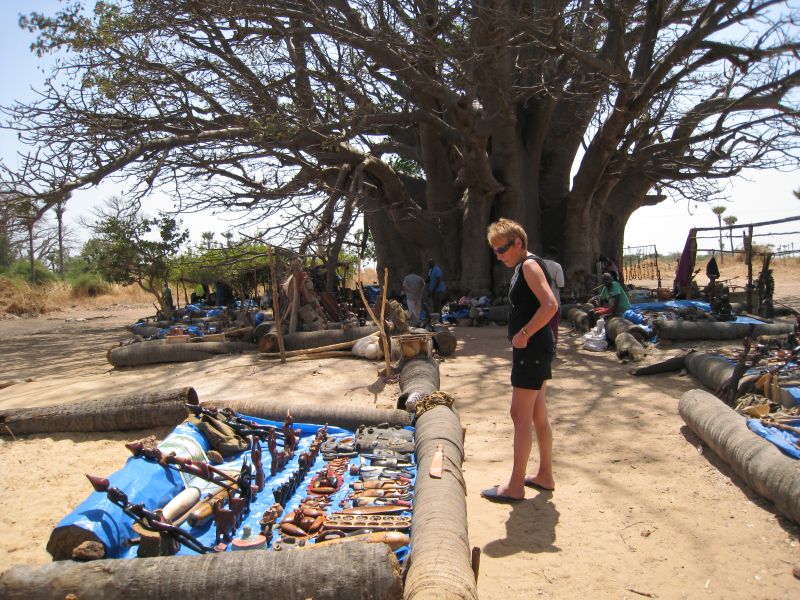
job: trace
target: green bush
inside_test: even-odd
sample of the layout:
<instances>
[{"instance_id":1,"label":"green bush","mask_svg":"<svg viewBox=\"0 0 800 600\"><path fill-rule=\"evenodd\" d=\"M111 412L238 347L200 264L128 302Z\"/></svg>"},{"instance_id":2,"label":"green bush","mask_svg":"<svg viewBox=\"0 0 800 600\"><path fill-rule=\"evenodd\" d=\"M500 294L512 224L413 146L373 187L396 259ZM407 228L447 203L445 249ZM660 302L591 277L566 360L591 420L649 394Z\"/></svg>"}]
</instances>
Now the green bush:
<instances>
[{"instance_id":1,"label":"green bush","mask_svg":"<svg viewBox=\"0 0 800 600\"><path fill-rule=\"evenodd\" d=\"M73 297L94 297L110 293L111 289L111 285L100 277L98 274L89 272L90 273L82 273L70 279L72 289L71 293Z\"/></svg>"},{"instance_id":2,"label":"green bush","mask_svg":"<svg viewBox=\"0 0 800 600\"><path fill-rule=\"evenodd\" d=\"M30 264L27 259L20 259L13 263L8 270L8 275L13 278L18 278L30 283L32 282ZM36 284L50 283L56 280L57 276L51 271L40 261L36 260L34 263L35 277Z\"/></svg>"}]
</instances>

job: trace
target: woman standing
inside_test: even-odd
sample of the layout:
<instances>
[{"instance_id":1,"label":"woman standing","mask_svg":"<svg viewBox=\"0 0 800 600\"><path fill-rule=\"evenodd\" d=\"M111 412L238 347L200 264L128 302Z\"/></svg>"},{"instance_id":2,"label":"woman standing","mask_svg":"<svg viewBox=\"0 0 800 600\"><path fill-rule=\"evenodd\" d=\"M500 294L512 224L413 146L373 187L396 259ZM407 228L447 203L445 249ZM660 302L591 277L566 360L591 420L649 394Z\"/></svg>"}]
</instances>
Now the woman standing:
<instances>
[{"instance_id":1,"label":"woman standing","mask_svg":"<svg viewBox=\"0 0 800 600\"><path fill-rule=\"evenodd\" d=\"M509 294L511 309L508 325L508 336L513 347L511 416L514 426L514 457L511 475L507 483L494 486L480 493L485 499L498 502L515 502L525 499L525 486L544 491L554 491L555 485L552 469L552 432L546 409L546 380L551 379L551 363L555 348L554 338L549 323L558 308L543 261L527 251L527 236L521 225L511 220L501 219L488 226L487 237L498 260L508 267L515 269L511 282ZM539 469L534 477L526 477L526 468L532 446L532 434L535 427L539 454Z\"/></svg>"}]
</instances>

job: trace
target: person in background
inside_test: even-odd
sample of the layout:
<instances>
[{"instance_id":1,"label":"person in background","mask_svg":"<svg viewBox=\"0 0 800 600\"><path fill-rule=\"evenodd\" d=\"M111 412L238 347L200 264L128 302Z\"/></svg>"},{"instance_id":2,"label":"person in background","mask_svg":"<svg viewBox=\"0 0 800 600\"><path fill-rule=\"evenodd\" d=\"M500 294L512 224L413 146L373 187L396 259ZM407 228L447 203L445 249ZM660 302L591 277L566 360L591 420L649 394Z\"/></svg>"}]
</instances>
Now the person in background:
<instances>
[{"instance_id":1,"label":"person in background","mask_svg":"<svg viewBox=\"0 0 800 600\"><path fill-rule=\"evenodd\" d=\"M424 278L415 273L409 273L404 279L402 283L402 287L406 297L406 301L411 317L411 322L419 322L421 315L422 301L425 291L426 284Z\"/></svg>"},{"instance_id":2,"label":"person in background","mask_svg":"<svg viewBox=\"0 0 800 600\"><path fill-rule=\"evenodd\" d=\"M599 261L601 268L601 273L609 273L613 277L614 281L619 281L619 270L617 264L611 259L602 254L599 257Z\"/></svg>"},{"instance_id":3,"label":"person in background","mask_svg":"<svg viewBox=\"0 0 800 600\"><path fill-rule=\"evenodd\" d=\"M444 299L446 288L443 280L442 271L433 258L428 260L428 289L431 299L431 312L441 315L441 307Z\"/></svg>"},{"instance_id":4,"label":"person in background","mask_svg":"<svg viewBox=\"0 0 800 600\"><path fill-rule=\"evenodd\" d=\"M546 252L543 261L550 276L552 292L558 304L558 310L549 324L553 333L556 344L558 340L559 325L561 317L561 305L560 290L565 284L563 270L560 264L556 261L557 255L557 249L551 246Z\"/></svg>"},{"instance_id":5,"label":"person in background","mask_svg":"<svg viewBox=\"0 0 800 600\"><path fill-rule=\"evenodd\" d=\"M163 285L162 292L163 301L165 307L172 311L174 310L174 303L171 290L166 280Z\"/></svg>"},{"instance_id":6,"label":"person in background","mask_svg":"<svg viewBox=\"0 0 800 600\"><path fill-rule=\"evenodd\" d=\"M601 277L602 286L599 295L601 306L609 310L604 311L594 311L603 316L623 316L624 312L630 308L630 303L626 293L620 283L614 279L610 273L604 273Z\"/></svg>"},{"instance_id":7,"label":"person in background","mask_svg":"<svg viewBox=\"0 0 800 600\"><path fill-rule=\"evenodd\" d=\"M555 347L552 331L548 325L558 308L543 260L527 251L527 235L520 224L506 219L501 219L488 226L487 238L498 260L508 267L514 269L509 292L511 307L508 323L508 335L512 345L512 357L511 382L512 386L511 415L514 427L514 456L511 474L507 482L482 491L481 496L493 502L518 502L525 498L525 486L547 492L555 490L552 462L553 435L546 408L546 381L551 379L551 364ZM539 466L536 476L526 477L526 469L532 446L535 428L539 454Z\"/></svg>"}]
</instances>

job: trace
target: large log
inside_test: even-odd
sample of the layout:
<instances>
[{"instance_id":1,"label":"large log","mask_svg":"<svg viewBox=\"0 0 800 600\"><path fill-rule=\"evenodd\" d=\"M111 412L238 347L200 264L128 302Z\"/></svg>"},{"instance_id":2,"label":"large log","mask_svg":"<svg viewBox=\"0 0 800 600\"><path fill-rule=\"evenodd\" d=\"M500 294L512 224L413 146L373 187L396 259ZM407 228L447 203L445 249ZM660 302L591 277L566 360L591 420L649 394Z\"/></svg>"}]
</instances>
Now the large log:
<instances>
[{"instance_id":1,"label":"large log","mask_svg":"<svg viewBox=\"0 0 800 600\"><path fill-rule=\"evenodd\" d=\"M694 352L684 358L687 371L700 381L705 387L714 392L720 389L730 378L733 374L736 364L724 358L699 352Z\"/></svg>"},{"instance_id":2,"label":"large log","mask_svg":"<svg viewBox=\"0 0 800 600\"><path fill-rule=\"evenodd\" d=\"M437 362L433 359L425 357L418 357L402 362L399 379L400 389L403 395L407 395L414 392L418 392L426 395L438 390L440 383L439 367Z\"/></svg>"},{"instance_id":3,"label":"large log","mask_svg":"<svg viewBox=\"0 0 800 600\"><path fill-rule=\"evenodd\" d=\"M709 322L677 321L655 320L654 325L655 334L662 340L724 340L743 339L749 335L752 327L754 326L753 336L766 335L778 335L791 333L795 327L792 323L770 324L759 323L754 325L749 323L721 322Z\"/></svg>"},{"instance_id":4,"label":"large log","mask_svg":"<svg viewBox=\"0 0 800 600\"><path fill-rule=\"evenodd\" d=\"M93 432L143 429L178 424L186 418L185 404L198 404L198 395L192 386L179 389L137 393L109 397L104 399L35 408L25 408L0 410L0 422L5 426L0 428L0 434L7 435L11 431L15 435L39 433L70 432Z\"/></svg>"},{"instance_id":5,"label":"large log","mask_svg":"<svg viewBox=\"0 0 800 600\"><path fill-rule=\"evenodd\" d=\"M204 360L219 354L238 354L255 351L259 348L255 344L243 342L208 342L200 344L187 342L170 344L158 341L131 344L110 349L107 354L107 361L115 367L127 367L151 364L181 362L190 362Z\"/></svg>"},{"instance_id":6,"label":"large log","mask_svg":"<svg viewBox=\"0 0 800 600\"><path fill-rule=\"evenodd\" d=\"M562 311L562 320L565 319L580 333L587 333L592 327L592 320L587 310L581 306L573 305Z\"/></svg>"},{"instance_id":7,"label":"large log","mask_svg":"<svg viewBox=\"0 0 800 600\"><path fill-rule=\"evenodd\" d=\"M610 343L614 343L618 336L623 333L627 333L633 336L640 344L644 344L647 339L647 334L644 329L621 317L613 317L605 323L605 330L607 338Z\"/></svg>"},{"instance_id":8,"label":"large log","mask_svg":"<svg viewBox=\"0 0 800 600\"><path fill-rule=\"evenodd\" d=\"M118 560L102 560L85 563L63 561L39 566L16 566L0 574L0 597L9 600L62 600L70 594L81 600L170 600L179 599L226 600L232 598L302 600L399 599L404 594L399 565L394 555L386 545L355 542L347 545L332 545L309 552L301 549L278 552L230 552L197 556L180 556Z\"/></svg>"},{"instance_id":9,"label":"large log","mask_svg":"<svg viewBox=\"0 0 800 600\"><path fill-rule=\"evenodd\" d=\"M690 428L748 484L758 494L772 501L781 513L796 523L800 524L800 468L797 461L784 455L779 449L747 428L746 420L715 397L702 390L690 390L684 394L679 403L679 413Z\"/></svg>"},{"instance_id":10,"label":"large log","mask_svg":"<svg viewBox=\"0 0 800 600\"><path fill-rule=\"evenodd\" d=\"M297 332L284 336L285 350L289 351L321 347L359 339L374 333L378 328L374 325L367 325L362 327L339 329L330 329L308 332ZM273 353L279 350L277 335L273 333L268 333L259 339L259 348L261 352Z\"/></svg>"},{"instance_id":11,"label":"large log","mask_svg":"<svg viewBox=\"0 0 800 600\"><path fill-rule=\"evenodd\" d=\"M641 343L630 333L626 332L622 332L615 337L614 342L617 357L622 361L640 362L645 357L645 350Z\"/></svg>"},{"instance_id":12,"label":"large log","mask_svg":"<svg viewBox=\"0 0 800 600\"><path fill-rule=\"evenodd\" d=\"M406 411L390 409L379 409L370 407L341 405L334 402L322 406L316 405L260 400L234 400L230 401L204 401L202 405L220 408L229 407L237 412L251 416L271 420L282 421L289 410L295 422L320 424L325 423L335 426L353 430L362 424L373 424L388 423L393 426L400 426L404 427L411 424L411 417Z\"/></svg>"},{"instance_id":13,"label":"large log","mask_svg":"<svg viewBox=\"0 0 800 600\"><path fill-rule=\"evenodd\" d=\"M464 459L463 432L457 413L444 406L437 406L425 412L416 422L415 440L418 474L415 484L415 495L412 522L412 551L410 567L406 576L404 598L409 599L477 599L476 581L471 565L471 556L468 536L465 485L461 468ZM438 445L443 447L443 466L441 479L430 477L428 473Z\"/></svg>"}]
</instances>

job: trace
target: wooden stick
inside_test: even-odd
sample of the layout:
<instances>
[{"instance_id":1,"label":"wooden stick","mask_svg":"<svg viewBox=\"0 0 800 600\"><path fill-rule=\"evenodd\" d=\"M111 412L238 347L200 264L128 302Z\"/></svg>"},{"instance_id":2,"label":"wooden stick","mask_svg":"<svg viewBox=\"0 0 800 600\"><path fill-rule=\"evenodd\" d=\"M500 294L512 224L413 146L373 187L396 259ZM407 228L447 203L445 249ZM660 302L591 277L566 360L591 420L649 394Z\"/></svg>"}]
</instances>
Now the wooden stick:
<instances>
[{"instance_id":1,"label":"wooden stick","mask_svg":"<svg viewBox=\"0 0 800 600\"><path fill-rule=\"evenodd\" d=\"M353 347L358 340L351 340L349 341L313 348L301 349L285 352L284 355L288 357L324 352L335 350L348 349ZM282 355L279 353L271 352L273 353L261 353L260 356L268 358L275 358Z\"/></svg>"},{"instance_id":2,"label":"wooden stick","mask_svg":"<svg viewBox=\"0 0 800 600\"><path fill-rule=\"evenodd\" d=\"M384 352L386 367L386 376L388 380L392 375L391 358L389 348L389 342L387 334L385 330L385 310L387 302L388 286L388 267L384 267L384 283L382 296L381 313L380 334Z\"/></svg>"},{"instance_id":3,"label":"wooden stick","mask_svg":"<svg viewBox=\"0 0 800 600\"><path fill-rule=\"evenodd\" d=\"M760 420L763 425L770 427L774 427L778 429L800 435L800 428L790 426L779 423L762 418Z\"/></svg>"},{"instance_id":4,"label":"wooden stick","mask_svg":"<svg viewBox=\"0 0 800 600\"><path fill-rule=\"evenodd\" d=\"M269 246L269 255L271 272L272 284L273 314L276 324L276 333L278 340L280 358L282 363L286 363L286 358L284 342L282 331L282 322L280 314L279 297L277 285L275 261L272 246Z\"/></svg>"}]
</instances>

